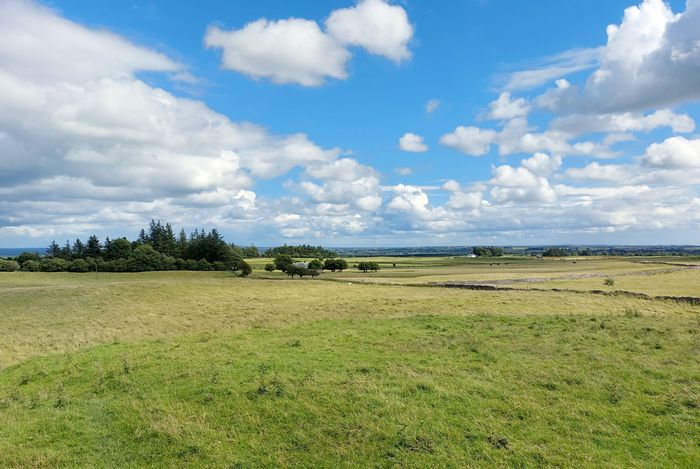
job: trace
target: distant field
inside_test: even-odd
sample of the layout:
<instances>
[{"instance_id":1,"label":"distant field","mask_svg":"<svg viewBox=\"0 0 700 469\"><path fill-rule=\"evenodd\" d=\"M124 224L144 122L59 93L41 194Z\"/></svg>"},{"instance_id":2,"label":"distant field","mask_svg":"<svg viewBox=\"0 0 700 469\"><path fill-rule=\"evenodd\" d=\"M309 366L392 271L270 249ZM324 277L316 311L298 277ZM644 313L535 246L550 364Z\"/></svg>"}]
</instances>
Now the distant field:
<instances>
[{"instance_id":1,"label":"distant field","mask_svg":"<svg viewBox=\"0 0 700 469\"><path fill-rule=\"evenodd\" d=\"M347 258L350 266L364 260L373 260L380 263L380 272L364 273L351 268L341 273L324 272L321 279L337 279L360 282L399 284L464 283L506 286L516 288L564 288L578 290L623 290L654 295L687 296L700 296L700 269L686 269L685 266L700 266L700 258L696 257L627 258L607 257L577 258L546 258L540 259L528 257L478 258L454 257L426 258ZM273 278L285 276L280 272L275 273L257 272L258 276ZM605 278L614 278L616 283L613 288L603 286ZM269 260L256 259L252 261L260 270Z\"/></svg>"},{"instance_id":2,"label":"distant field","mask_svg":"<svg viewBox=\"0 0 700 469\"><path fill-rule=\"evenodd\" d=\"M604 278L589 278L554 280L542 282L512 283L508 285L517 288L550 288L580 290L600 290L613 291L618 290L642 293L654 296L685 296L700 297L700 269L674 271L651 274L617 276L613 274L609 275L616 282L612 288L603 284Z\"/></svg>"},{"instance_id":3,"label":"distant field","mask_svg":"<svg viewBox=\"0 0 700 469\"><path fill-rule=\"evenodd\" d=\"M257 270L249 280L218 272L165 272L132 274L0 273L0 467L684 467L700 466L700 307L678 302L550 291L475 291L428 287L362 284L362 280L430 282L439 277L472 279L540 277L597 273L629 273L670 267L607 259L573 263L554 260L498 260L500 267L477 259L385 259L378 274L322 274L343 282L291 279ZM690 278L685 287L680 278L698 271L615 278L618 289L628 280L670 278L680 291L692 287Z\"/></svg>"}]
</instances>

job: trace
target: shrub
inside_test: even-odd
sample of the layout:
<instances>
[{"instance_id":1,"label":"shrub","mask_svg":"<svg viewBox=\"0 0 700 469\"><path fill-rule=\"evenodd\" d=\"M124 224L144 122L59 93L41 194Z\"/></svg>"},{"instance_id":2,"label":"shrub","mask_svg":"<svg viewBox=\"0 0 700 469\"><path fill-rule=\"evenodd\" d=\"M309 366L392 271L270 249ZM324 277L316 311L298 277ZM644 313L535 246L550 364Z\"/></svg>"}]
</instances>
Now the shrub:
<instances>
[{"instance_id":1,"label":"shrub","mask_svg":"<svg viewBox=\"0 0 700 469\"><path fill-rule=\"evenodd\" d=\"M167 270L175 269L175 259L155 251L153 247L149 245L138 245L132 252L127 261L128 270L132 272Z\"/></svg>"},{"instance_id":2,"label":"shrub","mask_svg":"<svg viewBox=\"0 0 700 469\"><path fill-rule=\"evenodd\" d=\"M293 278L297 274L301 279L304 275L308 275L309 273L308 269L303 267L299 267L292 265L291 265L284 271Z\"/></svg>"},{"instance_id":3,"label":"shrub","mask_svg":"<svg viewBox=\"0 0 700 469\"><path fill-rule=\"evenodd\" d=\"M38 262L41 259L39 255L33 252L25 252L27 251L23 252L18 256L17 256L16 260L20 265L24 265L25 262L29 260L36 261Z\"/></svg>"},{"instance_id":4,"label":"shrub","mask_svg":"<svg viewBox=\"0 0 700 469\"><path fill-rule=\"evenodd\" d=\"M55 258L45 258L40 261L40 267L41 271L46 272L59 272L67 270L68 263L63 259L53 257Z\"/></svg>"},{"instance_id":5,"label":"shrub","mask_svg":"<svg viewBox=\"0 0 700 469\"><path fill-rule=\"evenodd\" d=\"M372 271L376 272L380 270L379 264L377 262L369 261L362 261L364 262L359 262L357 265L358 270L360 270L364 272L371 271Z\"/></svg>"},{"instance_id":6,"label":"shrub","mask_svg":"<svg viewBox=\"0 0 700 469\"><path fill-rule=\"evenodd\" d=\"M213 270L218 271L223 271L227 270L227 268L225 263L221 261L216 261L218 262L213 262L212 265Z\"/></svg>"},{"instance_id":7,"label":"shrub","mask_svg":"<svg viewBox=\"0 0 700 469\"><path fill-rule=\"evenodd\" d=\"M251 274L253 269L252 269L251 265L244 261L243 261L241 265L240 266L240 274L242 277L246 277Z\"/></svg>"},{"instance_id":8,"label":"shrub","mask_svg":"<svg viewBox=\"0 0 700 469\"><path fill-rule=\"evenodd\" d=\"M68 264L67 269L71 272L89 272L90 270L89 264L83 259L76 259Z\"/></svg>"},{"instance_id":9,"label":"shrub","mask_svg":"<svg viewBox=\"0 0 700 469\"><path fill-rule=\"evenodd\" d=\"M290 255L286 254L280 254L274 258L274 264L276 269L285 272L291 267L294 262L294 260Z\"/></svg>"},{"instance_id":10,"label":"shrub","mask_svg":"<svg viewBox=\"0 0 700 469\"><path fill-rule=\"evenodd\" d=\"M12 272L16 271L20 269L20 264L17 262L13 260L8 260L0 259L0 272Z\"/></svg>"},{"instance_id":11,"label":"shrub","mask_svg":"<svg viewBox=\"0 0 700 469\"><path fill-rule=\"evenodd\" d=\"M21 269L22 271L33 272L37 272L41 271L41 265L39 261L33 260L25 260L21 265Z\"/></svg>"},{"instance_id":12,"label":"shrub","mask_svg":"<svg viewBox=\"0 0 700 469\"><path fill-rule=\"evenodd\" d=\"M102 264L101 269L106 272L128 272L128 263L127 259L121 258L105 262Z\"/></svg>"},{"instance_id":13,"label":"shrub","mask_svg":"<svg viewBox=\"0 0 700 469\"><path fill-rule=\"evenodd\" d=\"M275 269L275 265L271 263L269 263L265 265L264 270L268 272L273 272Z\"/></svg>"},{"instance_id":14,"label":"shrub","mask_svg":"<svg viewBox=\"0 0 700 469\"><path fill-rule=\"evenodd\" d=\"M337 270L342 271L348 268L348 264L345 259L335 258L330 259L326 259L323 266L323 270L330 270L334 272Z\"/></svg>"},{"instance_id":15,"label":"shrub","mask_svg":"<svg viewBox=\"0 0 700 469\"><path fill-rule=\"evenodd\" d=\"M605 286L614 287L615 283L615 280L616 279L608 277L610 278L606 278L603 283Z\"/></svg>"},{"instance_id":16,"label":"shrub","mask_svg":"<svg viewBox=\"0 0 700 469\"><path fill-rule=\"evenodd\" d=\"M196 262L196 270L201 271L209 271L213 270L213 266L205 259L200 259L200 260Z\"/></svg>"}]
</instances>

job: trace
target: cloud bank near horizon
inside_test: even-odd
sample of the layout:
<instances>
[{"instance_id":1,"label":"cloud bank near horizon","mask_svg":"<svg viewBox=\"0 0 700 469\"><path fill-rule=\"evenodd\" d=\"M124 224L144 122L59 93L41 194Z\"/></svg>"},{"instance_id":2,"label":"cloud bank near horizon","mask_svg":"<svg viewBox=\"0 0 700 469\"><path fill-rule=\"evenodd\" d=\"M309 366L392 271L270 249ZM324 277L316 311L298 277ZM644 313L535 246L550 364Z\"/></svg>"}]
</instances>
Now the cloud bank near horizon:
<instances>
[{"instance_id":1,"label":"cloud bank near horizon","mask_svg":"<svg viewBox=\"0 0 700 469\"><path fill-rule=\"evenodd\" d=\"M700 27L700 0L689 0L684 12L674 13L662 0L648 0L626 9L620 23L607 27L607 43L591 51L567 51L536 69L513 73L505 89L486 104L487 110L472 121L457 122L433 142L418 129L387 137L387 145L398 147L404 155L430 161L435 146L461 153L465 159L480 158L490 176L457 181L449 171L440 179L414 183L421 174L408 163L394 169L395 176L413 179L387 185L387 171L380 169L381 155L355 157L351 149L320 145L303 129L291 134L273 134L262 123L236 122L203 101L179 95L142 77L145 72L160 74L176 81L192 75L185 63L113 33L76 23L35 2L10 0L0 3L0 245L28 237L43 241L99 233L128 233L155 217L184 227L217 226L232 240L294 240L362 244L399 242L468 244L464 240L529 243L558 237L588 239L615 234L690 232L700 227L700 142L693 117L677 107L700 97ZM352 80L347 66L356 48L399 65L412 58L410 45L416 31L405 8L382 0L366 0L331 12L324 22L297 18L275 20L259 19L232 31L213 26L202 32L206 46L222 49L222 67L283 86L322 87L331 80ZM657 132L666 133L637 154L625 154L618 145ZM415 113L430 117L442 102L433 98ZM531 118L535 113L547 113L548 121ZM568 75L584 72L580 82ZM275 183L275 192L260 188Z\"/></svg>"}]
</instances>

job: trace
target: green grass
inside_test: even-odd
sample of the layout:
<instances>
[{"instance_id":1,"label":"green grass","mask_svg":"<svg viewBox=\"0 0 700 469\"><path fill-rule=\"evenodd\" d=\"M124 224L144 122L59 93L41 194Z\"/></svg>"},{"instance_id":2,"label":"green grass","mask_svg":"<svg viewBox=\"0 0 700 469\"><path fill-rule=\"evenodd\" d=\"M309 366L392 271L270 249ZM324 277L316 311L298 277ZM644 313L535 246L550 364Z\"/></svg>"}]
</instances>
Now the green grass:
<instances>
[{"instance_id":1,"label":"green grass","mask_svg":"<svg viewBox=\"0 0 700 469\"><path fill-rule=\"evenodd\" d=\"M374 258L382 267L379 272L363 273L351 268L343 272L324 272L321 278L370 283L401 284L460 283L471 283L507 286L517 288L560 288L576 290L621 290L651 295L682 296L700 296L700 258L688 256L684 257L605 257L551 258L513 257L491 258L442 257L428 258L422 257L414 258L386 257ZM254 276L266 278L283 278L284 274L278 271L272 274L259 271ZM604 288L603 280L608 277L616 278L615 288ZM260 270L268 260L258 260L253 262ZM351 266L362 259L349 258Z\"/></svg>"},{"instance_id":2,"label":"green grass","mask_svg":"<svg viewBox=\"0 0 700 469\"><path fill-rule=\"evenodd\" d=\"M301 280L239 279L224 273L169 272L136 274L41 274L17 273L0 275L0 467L615 467L698 467L700 463L700 308L680 303L587 294L525 291L489 292Z\"/></svg>"},{"instance_id":3,"label":"green grass","mask_svg":"<svg viewBox=\"0 0 700 469\"><path fill-rule=\"evenodd\" d=\"M609 276L615 280L613 288L603 285L604 278L599 277L591 278L552 280L543 282L515 283L508 285L520 288L553 288L579 290L592 290L596 289L612 291L618 290L642 293L654 296L685 296L700 297L700 269L671 271L649 275L647 274L617 276L613 273Z\"/></svg>"}]
</instances>

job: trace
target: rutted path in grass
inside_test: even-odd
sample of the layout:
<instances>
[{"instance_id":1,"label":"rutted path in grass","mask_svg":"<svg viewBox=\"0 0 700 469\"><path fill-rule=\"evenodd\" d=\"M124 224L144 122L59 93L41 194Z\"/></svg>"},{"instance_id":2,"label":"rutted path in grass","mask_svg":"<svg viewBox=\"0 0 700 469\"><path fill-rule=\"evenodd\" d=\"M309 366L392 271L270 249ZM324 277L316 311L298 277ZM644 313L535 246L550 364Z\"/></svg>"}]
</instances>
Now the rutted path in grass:
<instances>
[{"instance_id":1,"label":"rutted path in grass","mask_svg":"<svg viewBox=\"0 0 700 469\"><path fill-rule=\"evenodd\" d=\"M516 283L542 283L554 281L599 278L605 278L613 276L609 273L601 272L592 272L594 273L576 274L565 274L557 276L547 277L534 277L507 279L497 279L491 280L487 279L483 280L467 282L448 282L451 283L461 283L467 285L482 285L486 284L495 285L506 285ZM700 269L700 266L690 265L682 267L631 272L622 272L614 274L615 277L641 276L660 275L688 270L695 270Z\"/></svg>"}]
</instances>

